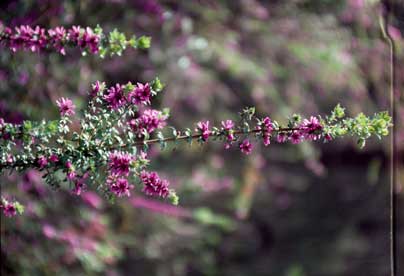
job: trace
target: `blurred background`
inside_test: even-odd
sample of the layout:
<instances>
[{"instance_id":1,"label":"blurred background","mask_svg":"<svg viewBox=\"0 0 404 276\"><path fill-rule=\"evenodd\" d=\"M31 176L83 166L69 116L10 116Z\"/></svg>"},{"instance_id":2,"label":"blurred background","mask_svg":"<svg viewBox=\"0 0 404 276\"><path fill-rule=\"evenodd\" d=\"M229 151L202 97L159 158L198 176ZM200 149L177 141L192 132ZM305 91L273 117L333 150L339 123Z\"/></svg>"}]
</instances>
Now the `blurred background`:
<instances>
[{"instance_id":1,"label":"blurred background","mask_svg":"<svg viewBox=\"0 0 404 276\"><path fill-rule=\"evenodd\" d=\"M365 149L359 150L353 139L346 138L329 144L304 143L297 146L273 144L267 148L258 148L248 157L235 150L225 151L221 143L202 146L170 148L162 152L153 148L154 162L151 166L169 180L180 196L180 204L176 207L135 194L132 198L111 204L90 190L80 198L71 196L68 191L56 190L43 185L40 173L31 170L22 175L4 175L0 177L2 195L13 195L26 206L26 213L11 220L1 216L1 275L233 275L321 276L326 275L389 275L389 138L371 140ZM293 112L304 115L327 114L338 102L347 108L348 116L362 112L369 114L388 109L389 52L387 44L382 40L378 19L381 7L378 0L223 0L175 1L171 0L25 1L2 1L0 5L0 24L12 27L22 24L39 25L48 28L61 25L102 26L105 32L116 28L128 34L152 36L152 48L146 52L126 50L123 57L101 59L93 56L81 57L79 51L69 50L66 56L23 52L14 54L0 47L0 116L8 122L18 123L25 119L59 118L55 100L62 96L72 98L79 109L85 107L89 85L99 79L109 85L131 81L149 82L157 75L167 86L155 101L155 107L171 108L170 124L180 128L193 128L193 123L207 118L217 124L223 119L236 118L237 112L247 106L256 106L258 112L284 122ZM389 30L397 45L398 64L404 63L404 6L397 1ZM399 103L397 134L399 155L404 152L404 105ZM403 210L403 194L404 162L399 163L399 184L396 188L399 209ZM403 253L403 231L397 231L401 243L397 248ZM404 218L399 212L397 228L402 230ZM404 66L397 66L398 76L404 76ZM397 80L401 92L404 86L404 77Z\"/></svg>"}]
</instances>

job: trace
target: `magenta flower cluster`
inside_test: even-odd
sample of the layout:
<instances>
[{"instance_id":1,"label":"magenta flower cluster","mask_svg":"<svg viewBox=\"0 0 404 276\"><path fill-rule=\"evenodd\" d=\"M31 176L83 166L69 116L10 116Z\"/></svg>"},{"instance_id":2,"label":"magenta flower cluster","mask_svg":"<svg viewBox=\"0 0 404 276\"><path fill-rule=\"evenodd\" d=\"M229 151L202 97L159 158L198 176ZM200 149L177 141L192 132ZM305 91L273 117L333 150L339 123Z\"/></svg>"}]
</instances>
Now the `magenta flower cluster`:
<instances>
[{"instance_id":1,"label":"magenta flower cluster","mask_svg":"<svg viewBox=\"0 0 404 276\"><path fill-rule=\"evenodd\" d=\"M6 27L0 35L1 41L5 41L10 49L14 52L21 49L36 52L47 49L54 49L63 55L66 55L65 48L66 45L78 46L82 49L85 49L92 53L97 53L100 45L100 35L94 33L94 32L90 27L82 28L78 25L66 30L64 27L55 27L57 28L47 30L38 26L33 28L27 25L23 25L15 28L13 32L12 28Z\"/></svg>"},{"instance_id":2,"label":"magenta flower cluster","mask_svg":"<svg viewBox=\"0 0 404 276\"><path fill-rule=\"evenodd\" d=\"M126 96L125 90L126 86L124 85L117 84L113 87L109 88L103 96L104 101L105 101L110 109L116 110L124 106L129 103L140 105L146 105L150 104L151 96L151 88L149 83L144 84L138 83L131 91L129 91ZM101 83L97 81L93 87L93 91L92 89L91 95L95 95L99 92Z\"/></svg>"},{"instance_id":3,"label":"magenta flower cluster","mask_svg":"<svg viewBox=\"0 0 404 276\"><path fill-rule=\"evenodd\" d=\"M138 105L142 104L146 105L150 104L151 94L151 88L149 84L149 83L144 84L140 83L137 83L137 84L133 90L128 94L128 100L134 104Z\"/></svg>"},{"instance_id":4,"label":"magenta flower cluster","mask_svg":"<svg viewBox=\"0 0 404 276\"><path fill-rule=\"evenodd\" d=\"M17 213L17 208L16 208L14 203L10 202L5 202L7 203L1 203L0 205L0 209L4 210L3 211L3 214L7 217L12 217L16 215Z\"/></svg>"},{"instance_id":5,"label":"magenta flower cluster","mask_svg":"<svg viewBox=\"0 0 404 276\"><path fill-rule=\"evenodd\" d=\"M56 101L57 107L58 105L59 111L61 116L70 116L75 114L75 106L71 100L66 98L64 98L62 97Z\"/></svg>"},{"instance_id":6,"label":"magenta flower cluster","mask_svg":"<svg viewBox=\"0 0 404 276\"><path fill-rule=\"evenodd\" d=\"M152 109L148 109L143 111L141 115L137 118L136 119L132 119L129 121L129 125L134 133L139 137L143 137L145 133L145 132L149 134L153 133L156 129L160 129L164 127L166 123L164 122L167 118L162 112L157 110Z\"/></svg>"},{"instance_id":7,"label":"magenta flower cluster","mask_svg":"<svg viewBox=\"0 0 404 276\"><path fill-rule=\"evenodd\" d=\"M109 169L112 174L128 176L130 169L131 164L134 160L135 162L135 157L129 154L128 153L115 151L109 155Z\"/></svg>"},{"instance_id":8,"label":"magenta flower cluster","mask_svg":"<svg viewBox=\"0 0 404 276\"><path fill-rule=\"evenodd\" d=\"M153 196L158 196L164 198L166 198L170 193L168 188L169 184L168 180L162 179L161 179L157 173L158 172L152 172L142 171L140 175L141 180L144 185L143 191L146 195Z\"/></svg>"},{"instance_id":9,"label":"magenta flower cluster","mask_svg":"<svg viewBox=\"0 0 404 276\"><path fill-rule=\"evenodd\" d=\"M206 122L198 122L197 125L197 129L195 129L201 133L201 137L202 141L206 142L211 134L212 133L210 129L209 131L209 121L204 121Z\"/></svg>"},{"instance_id":10,"label":"magenta flower cluster","mask_svg":"<svg viewBox=\"0 0 404 276\"><path fill-rule=\"evenodd\" d=\"M125 196L130 196L130 190L133 189L133 185L130 185L126 177L129 175L131 164L136 160L135 156L128 153L115 151L109 155L109 159L108 166L110 174L107 179L107 184L111 192L115 193L119 197Z\"/></svg>"},{"instance_id":11,"label":"magenta flower cluster","mask_svg":"<svg viewBox=\"0 0 404 276\"><path fill-rule=\"evenodd\" d=\"M270 145L272 134L276 129L277 134L276 139L278 143L283 143L289 140L293 144L298 144L305 140L316 140L322 137L323 131L323 127L317 117L312 116L308 119L305 119L299 124L292 128L275 129L273 121L268 117L258 120L257 124L252 132L260 136L262 139L264 146ZM225 139L225 149L229 149L236 140L235 134L243 134L245 132L235 128L235 123L231 120L226 120L221 122L221 135L224 135ZM197 128L195 129L199 134L199 139L203 142L207 142L210 136L215 135L209 127L210 123L209 121L197 122ZM247 137L240 142L238 143L238 147L241 152L248 155L252 152L254 146ZM324 134L324 140L329 141L333 138L328 134Z\"/></svg>"}]
</instances>

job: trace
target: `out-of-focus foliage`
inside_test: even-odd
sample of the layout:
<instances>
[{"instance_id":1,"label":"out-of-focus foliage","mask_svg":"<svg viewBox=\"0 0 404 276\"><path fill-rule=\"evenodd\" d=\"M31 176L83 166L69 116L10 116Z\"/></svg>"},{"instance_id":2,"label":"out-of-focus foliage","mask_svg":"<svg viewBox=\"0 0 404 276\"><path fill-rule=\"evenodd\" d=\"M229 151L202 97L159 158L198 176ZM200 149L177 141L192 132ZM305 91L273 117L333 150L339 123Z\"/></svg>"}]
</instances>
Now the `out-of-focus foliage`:
<instances>
[{"instance_id":1,"label":"out-of-focus foliage","mask_svg":"<svg viewBox=\"0 0 404 276\"><path fill-rule=\"evenodd\" d=\"M355 150L354 141L348 139L325 147L304 143L296 147L272 145L246 158L235 152L222 150L219 145L199 146L165 150L154 166L170 180L182 199L179 208L137 197L111 205L89 192L81 198L50 190L43 185L41 176L32 171L21 177L14 174L0 176L2 195L14 195L26 206L25 215L12 220L1 216L1 269L2 275L189 275L386 275L389 269L388 244L388 140L370 142L363 151ZM68 56L0 52L0 115L8 122L20 122L26 118L36 120L57 118L58 112L53 103L62 96L73 98L78 109L85 106L88 86L96 80L103 80L110 84L152 80L157 74L166 85L160 106L170 106L174 125L185 129L192 122L210 118L218 122L246 106L255 106L258 114L270 113L277 121L294 112L309 115L315 113L326 114L339 102L355 115L361 112L368 114L388 109L389 54L387 45L382 39L378 21L381 6L378 1L350 0L342 1L262 1L254 0L222 1L158 1L154 0L116 1L25 1L1 2L0 17L3 25L38 24L44 27L63 25L102 26L106 33L117 28L128 36L134 33L153 37L148 53L127 49L121 57L106 57L102 60L92 56L81 57L80 52L69 52ZM397 64L404 64L404 8L397 3L389 30L397 44ZM404 124L397 124L398 152L402 155L404 142ZM398 122L404 120L404 105L398 103ZM399 92L404 88L404 78L398 78ZM403 66L397 66L397 76L404 75ZM403 164L399 163L399 175L404 176ZM399 201L402 205L401 187L397 187Z\"/></svg>"}]
</instances>

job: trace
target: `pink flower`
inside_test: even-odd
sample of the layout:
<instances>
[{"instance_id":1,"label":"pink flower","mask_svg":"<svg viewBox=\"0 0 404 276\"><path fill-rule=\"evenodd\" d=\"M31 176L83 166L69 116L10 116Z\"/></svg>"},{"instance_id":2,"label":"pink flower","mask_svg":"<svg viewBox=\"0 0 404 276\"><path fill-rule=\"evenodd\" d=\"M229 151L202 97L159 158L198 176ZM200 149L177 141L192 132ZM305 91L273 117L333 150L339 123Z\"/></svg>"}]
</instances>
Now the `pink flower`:
<instances>
[{"instance_id":1,"label":"pink flower","mask_svg":"<svg viewBox=\"0 0 404 276\"><path fill-rule=\"evenodd\" d=\"M271 132L273 129L273 127L271 119L269 117L265 117L262 121L262 125L267 132Z\"/></svg>"},{"instance_id":2,"label":"pink flower","mask_svg":"<svg viewBox=\"0 0 404 276\"><path fill-rule=\"evenodd\" d=\"M208 139L211 133L211 131L209 129L209 121L204 121L206 122L198 122L197 125L197 131L198 129L201 133L201 136L202 140L206 142Z\"/></svg>"},{"instance_id":3,"label":"pink flower","mask_svg":"<svg viewBox=\"0 0 404 276\"><path fill-rule=\"evenodd\" d=\"M81 27L79 26L72 26L72 28L67 32L69 33L68 38L70 41L75 42L77 43L81 33Z\"/></svg>"},{"instance_id":4,"label":"pink flower","mask_svg":"<svg viewBox=\"0 0 404 276\"><path fill-rule=\"evenodd\" d=\"M48 164L47 158L45 156L41 156L37 159L39 160L37 161L40 168L41 169L45 168Z\"/></svg>"},{"instance_id":5,"label":"pink flower","mask_svg":"<svg viewBox=\"0 0 404 276\"><path fill-rule=\"evenodd\" d=\"M126 178L117 176L118 175L110 175L107 180L107 184L109 185L110 189L110 191L117 195L119 197L125 196L130 196L130 190L133 189L133 185L129 185L128 181Z\"/></svg>"},{"instance_id":6,"label":"pink flower","mask_svg":"<svg viewBox=\"0 0 404 276\"><path fill-rule=\"evenodd\" d=\"M303 137L303 136L300 132L295 130L296 131L293 131L289 138L292 142L294 144L298 144L302 141Z\"/></svg>"},{"instance_id":7,"label":"pink flower","mask_svg":"<svg viewBox=\"0 0 404 276\"><path fill-rule=\"evenodd\" d=\"M222 121L221 123L223 127L226 132L226 138L228 142L228 143L225 144L225 149L226 149L230 148L231 144L231 143L234 139L234 136L232 128L234 127L234 122L231 120L225 120L227 121Z\"/></svg>"},{"instance_id":8,"label":"pink flower","mask_svg":"<svg viewBox=\"0 0 404 276\"><path fill-rule=\"evenodd\" d=\"M59 109L61 116L67 116L74 115L75 113L75 106L70 99L64 98L63 97L56 101L56 103L59 108Z\"/></svg>"},{"instance_id":9,"label":"pink flower","mask_svg":"<svg viewBox=\"0 0 404 276\"><path fill-rule=\"evenodd\" d=\"M114 151L116 152L114 152L109 154L109 168L113 174L120 175L128 175L131 163L135 158L131 155L127 153Z\"/></svg>"},{"instance_id":10,"label":"pink flower","mask_svg":"<svg viewBox=\"0 0 404 276\"><path fill-rule=\"evenodd\" d=\"M58 156L56 154L52 154L49 159L49 161L54 162L58 162L59 160Z\"/></svg>"},{"instance_id":11,"label":"pink flower","mask_svg":"<svg viewBox=\"0 0 404 276\"><path fill-rule=\"evenodd\" d=\"M288 138L286 134L287 133L282 132L278 134L277 137L277 141L278 143L282 143L286 142L287 138Z\"/></svg>"},{"instance_id":12,"label":"pink flower","mask_svg":"<svg viewBox=\"0 0 404 276\"><path fill-rule=\"evenodd\" d=\"M78 41L78 45L83 48L87 47L89 48L91 53L97 53L99 48L100 39L99 35L94 34L93 30L91 28L87 27L82 36Z\"/></svg>"},{"instance_id":13,"label":"pink flower","mask_svg":"<svg viewBox=\"0 0 404 276\"><path fill-rule=\"evenodd\" d=\"M17 211L13 203L6 203L3 207L2 205L4 215L8 217L11 217L16 215L17 213Z\"/></svg>"},{"instance_id":14,"label":"pink flower","mask_svg":"<svg viewBox=\"0 0 404 276\"><path fill-rule=\"evenodd\" d=\"M66 175L67 179L70 180L74 180L76 177L76 172L74 171L68 171Z\"/></svg>"},{"instance_id":15,"label":"pink flower","mask_svg":"<svg viewBox=\"0 0 404 276\"><path fill-rule=\"evenodd\" d=\"M169 182L166 180L162 180L156 172L150 172L142 171L140 177L140 178L144 185L143 191L146 195L153 196L159 196L164 198L168 196L169 194L168 185L169 187Z\"/></svg>"},{"instance_id":16,"label":"pink flower","mask_svg":"<svg viewBox=\"0 0 404 276\"><path fill-rule=\"evenodd\" d=\"M242 153L247 154L247 155L251 153L253 148L253 146L248 139L246 139L241 143L240 143L239 147Z\"/></svg>"},{"instance_id":17,"label":"pink flower","mask_svg":"<svg viewBox=\"0 0 404 276\"><path fill-rule=\"evenodd\" d=\"M165 121L167 118L167 116L163 115L161 111L150 109L144 111L142 115L139 118L130 120L129 125L134 132L140 137L144 135L142 134L145 132L149 133L149 134L153 132L157 129L163 128L165 125Z\"/></svg>"},{"instance_id":18,"label":"pink flower","mask_svg":"<svg viewBox=\"0 0 404 276\"><path fill-rule=\"evenodd\" d=\"M263 139L263 143L266 147L267 146L270 144L270 137L272 136L270 136L265 133L264 132Z\"/></svg>"},{"instance_id":19,"label":"pink flower","mask_svg":"<svg viewBox=\"0 0 404 276\"><path fill-rule=\"evenodd\" d=\"M108 92L103 96L104 100L108 103L109 107L114 110L118 109L126 104L126 100L123 89L122 88L120 84L116 84L115 87L112 87L106 91Z\"/></svg>"},{"instance_id":20,"label":"pink flower","mask_svg":"<svg viewBox=\"0 0 404 276\"><path fill-rule=\"evenodd\" d=\"M151 89L149 83L144 84L140 83L137 83L137 86L134 88L135 89L128 94L129 101L130 101L134 104L143 104L145 105L150 104L151 93Z\"/></svg>"},{"instance_id":21,"label":"pink flower","mask_svg":"<svg viewBox=\"0 0 404 276\"><path fill-rule=\"evenodd\" d=\"M270 144L270 140L273 129L273 125L271 120L269 117L265 117L262 121L257 128L258 130L262 130L262 134L263 140L264 145L267 146Z\"/></svg>"},{"instance_id":22,"label":"pink flower","mask_svg":"<svg viewBox=\"0 0 404 276\"><path fill-rule=\"evenodd\" d=\"M92 98L96 97L101 90L102 87L105 87L105 83L104 82L102 83L98 81L97 81L93 84L92 85L92 89L90 93L90 95Z\"/></svg>"},{"instance_id":23,"label":"pink flower","mask_svg":"<svg viewBox=\"0 0 404 276\"><path fill-rule=\"evenodd\" d=\"M317 117L311 116L309 120L305 119L300 126L301 131L304 138L308 140L315 140L320 139L323 128L318 119Z\"/></svg>"},{"instance_id":24,"label":"pink flower","mask_svg":"<svg viewBox=\"0 0 404 276\"><path fill-rule=\"evenodd\" d=\"M234 122L231 120L225 120L227 121L222 121L221 123L224 129L227 130L231 130L234 126Z\"/></svg>"},{"instance_id":25,"label":"pink flower","mask_svg":"<svg viewBox=\"0 0 404 276\"><path fill-rule=\"evenodd\" d=\"M63 28L65 27L57 27L54 29L50 29L48 30L49 38L50 42L53 46L57 50L63 55L67 54L65 52L65 50L63 44L66 37L66 30Z\"/></svg>"}]
</instances>

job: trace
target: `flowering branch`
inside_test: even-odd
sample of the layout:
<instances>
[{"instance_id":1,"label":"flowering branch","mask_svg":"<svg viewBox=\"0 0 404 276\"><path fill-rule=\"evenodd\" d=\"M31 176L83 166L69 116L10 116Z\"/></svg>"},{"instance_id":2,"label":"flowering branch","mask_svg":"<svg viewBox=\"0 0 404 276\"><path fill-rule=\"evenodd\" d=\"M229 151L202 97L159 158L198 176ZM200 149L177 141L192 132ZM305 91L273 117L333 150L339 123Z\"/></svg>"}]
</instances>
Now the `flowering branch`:
<instances>
[{"instance_id":1,"label":"flowering branch","mask_svg":"<svg viewBox=\"0 0 404 276\"><path fill-rule=\"evenodd\" d=\"M388 134L388 129L391 125L391 117L385 112L378 113L371 117L360 114L353 118L346 118L344 109L338 104L328 117L315 116L305 119L296 114L289 118L287 124L283 125L267 116L262 118L256 116L254 108L245 108L239 115L240 119L238 124L231 120L223 120L220 127L210 127L210 121L198 122L193 132L190 128L181 131L165 125L170 112L166 108L161 111L149 108L152 98L162 91L163 85L158 78L149 83L120 84L107 88L105 84L97 81L89 92L91 99L80 121L81 131L72 131L69 126L75 118L75 106L71 100L64 98L55 101L61 116L59 120L37 122L25 121L19 125L6 123L0 118L0 173L9 170L22 171L31 168L43 171L45 182L56 187L68 182L73 193L79 196L86 185L91 185L103 193L109 198L129 196L134 187L133 183L138 182L146 195L171 199L175 205L178 201L175 192L169 188L169 182L159 176L157 172L145 170L151 161L146 156L151 145L159 144L163 150L169 143L183 141L191 143L195 140L201 144L207 143L211 140L222 141L226 149L236 146L242 153L250 154L254 147L251 136L257 140L262 140L263 146L268 146L274 140L279 143L287 143L298 144L304 141L322 141L327 142L346 135L357 136L359 147L364 147L367 139L374 135L380 138ZM170 133L166 138L163 133Z\"/></svg>"},{"instance_id":2,"label":"flowering branch","mask_svg":"<svg viewBox=\"0 0 404 276\"><path fill-rule=\"evenodd\" d=\"M3 44L13 52L21 50L29 50L33 52L38 52L46 50L51 51L55 51L63 55L66 55L66 47L79 47L83 55L89 54L96 54L103 58L108 54L111 56L116 55L120 56L127 47L146 49L150 47L151 38L146 36L139 37L133 36L129 39L121 32L114 30L107 35L103 33L102 27L98 26L94 29L89 27L83 28L79 26L73 26L67 29L62 26L47 30L38 26L33 28L29 26L25 25L17 27L13 30L8 27L2 27L0 24L0 44Z\"/></svg>"}]
</instances>

